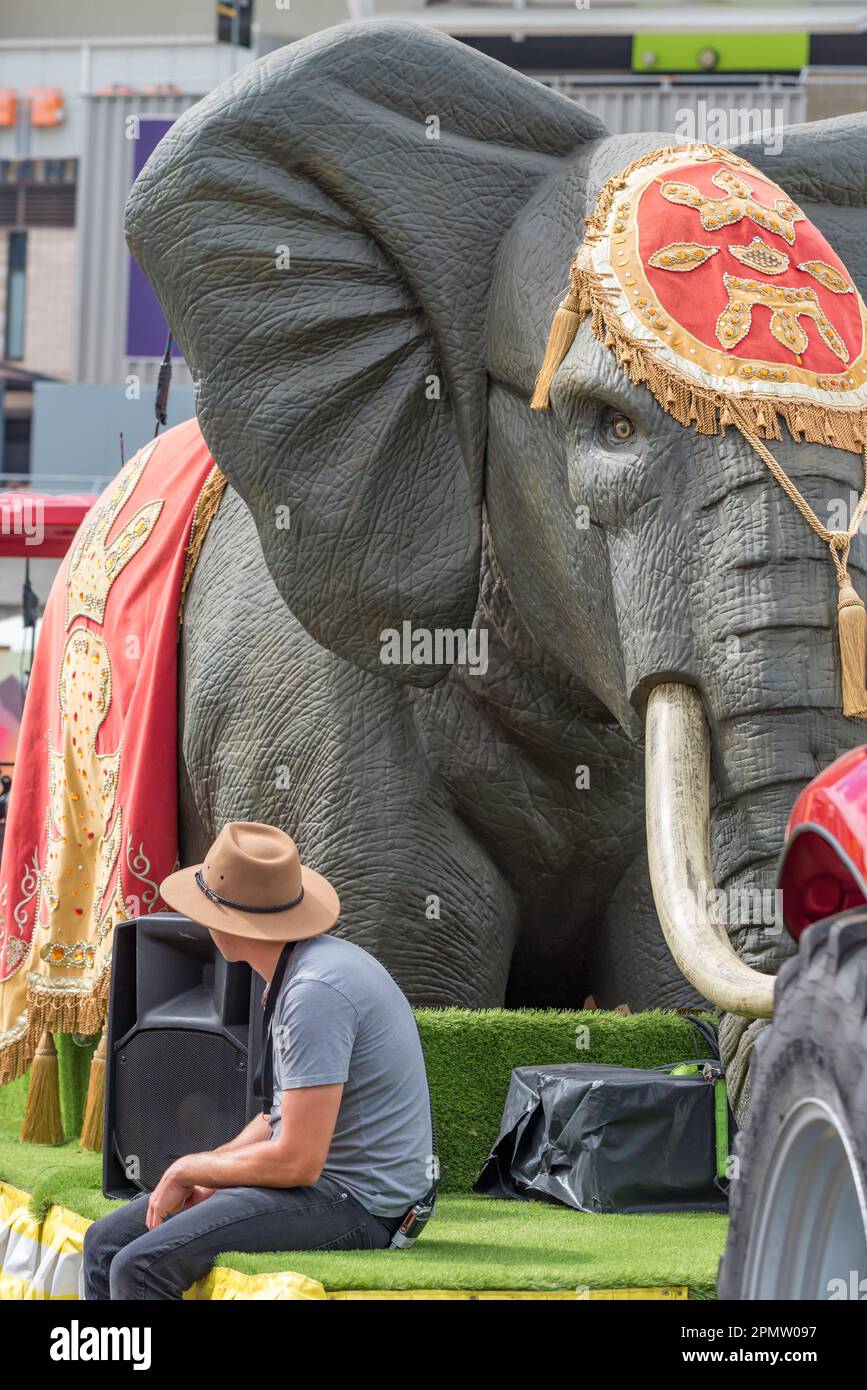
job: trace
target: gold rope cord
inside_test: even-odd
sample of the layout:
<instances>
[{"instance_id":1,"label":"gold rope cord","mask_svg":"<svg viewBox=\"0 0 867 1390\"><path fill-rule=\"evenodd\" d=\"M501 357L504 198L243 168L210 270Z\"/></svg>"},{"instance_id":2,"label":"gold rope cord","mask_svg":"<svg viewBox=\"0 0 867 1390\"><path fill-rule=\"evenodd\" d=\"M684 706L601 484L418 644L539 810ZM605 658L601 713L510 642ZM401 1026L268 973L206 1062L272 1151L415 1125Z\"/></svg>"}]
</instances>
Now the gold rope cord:
<instances>
[{"instance_id":1,"label":"gold rope cord","mask_svg":"<svg viewBox=\"0 0 867 1390\"><path fill-rule=\"evenodd\" d=\"M838 579L838 632L840 647L844 714L851 717L867 718L867 613L863 602L855 590L848 573L848 559L852 540L859 530L867 508L867 442L863 445L864 486L847 531L833 531L824 526L812 508L761 439L735 414L733 422L762 459L776 480L810 526L830 548Z\"/></svg>"}]
</instances>

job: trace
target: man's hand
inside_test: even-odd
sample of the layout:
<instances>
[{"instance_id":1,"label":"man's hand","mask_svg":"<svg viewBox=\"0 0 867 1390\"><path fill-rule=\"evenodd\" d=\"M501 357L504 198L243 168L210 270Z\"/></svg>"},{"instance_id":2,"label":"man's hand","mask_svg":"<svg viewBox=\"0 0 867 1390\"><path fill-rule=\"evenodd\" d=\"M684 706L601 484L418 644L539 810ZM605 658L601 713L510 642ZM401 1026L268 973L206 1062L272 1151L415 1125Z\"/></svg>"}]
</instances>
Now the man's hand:
<instances>
[{"instance_id":1,"label":"man's hand","mask_svg":"<svg viewBox=\"0 0 867 1390\"><path fill-rule=\"evenodd\" d=\"M150 1197L146 1219L147 1230L157 1229L162 1223L165 1217L185 1206L195 1189L194 1183L182 1180L178 1172L177 1162L168 1168Z\"/></svg>"},{"instance_id":2,"label":"man's hand","mask_svg":"<svg viewBox=\"0 0 867 1390\"><path fill-rule=\"evenodd\" d=\"M148 1230L157 1228L171 1212L190 1209L211 1197L217 1189L212 1186L198 1184L188 1171L189 1160L209 1159L211 1155L207 1153L202 1155L188 1155L175 1161L166 1171L152 1194L149 1202L146 1222ZM260 1142L270 1135L270 1127L267 1115L259 1114L235 1138L212 1152L219 1154L245 1148L252 1144Z\"/></svg>"},{"instance_id":3,"label":"man's hand","mask_svg":"<svg viewBox=\"0 0 867 1390\"><path fill-rule=\"evenodd\" d=\"M284 1090L282 1095L281 1128L278 1138L239 1143L243 1136L217 1150L183 1156L175 1161L165 1173L151 1200L162 1216L186 1202L196 1187L203 1187L208 1191L236 1186L285 1188L312 1185L317 1181L325 1165L339 1110L344 1082ZM270 1128L264 1116L258 1116L243 1134L270 1133Z\"/></svg>"},{"instance_id":4,"label":"man's hand","mask_svg":"<svg viewBox=\"0 0 867 1390\"><path fill-rule=\"evenodd\" d=\"M199 1204L215 1194L216 1189L211 1187L196 1185L192 1190L183 1207L184 1211Z\"/></svg>"}]
</instances>

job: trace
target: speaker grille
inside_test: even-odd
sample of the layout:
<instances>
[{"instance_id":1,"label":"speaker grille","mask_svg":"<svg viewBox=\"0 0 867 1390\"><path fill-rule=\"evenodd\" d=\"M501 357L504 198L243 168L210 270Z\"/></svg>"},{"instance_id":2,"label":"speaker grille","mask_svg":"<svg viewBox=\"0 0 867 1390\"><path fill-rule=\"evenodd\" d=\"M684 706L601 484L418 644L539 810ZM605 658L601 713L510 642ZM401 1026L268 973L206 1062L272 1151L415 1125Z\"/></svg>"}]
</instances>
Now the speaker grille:
<instances>
[{"instance_id":1,"label":"speaker grille","mask_svg":"<svg viewBox=\"0 0 867 1390\"><path fill-rule=\"evenodd\" d=\"M117 1154L128 1175L152 1190L169 1164L184 1154L213 1149L238 1134L246 1118L246 1053L222 1035L186 1029L158 1029L138 1032L120 1049L115 1061L117 1081L114 1138Z\"/></svg>"}]
</instances>

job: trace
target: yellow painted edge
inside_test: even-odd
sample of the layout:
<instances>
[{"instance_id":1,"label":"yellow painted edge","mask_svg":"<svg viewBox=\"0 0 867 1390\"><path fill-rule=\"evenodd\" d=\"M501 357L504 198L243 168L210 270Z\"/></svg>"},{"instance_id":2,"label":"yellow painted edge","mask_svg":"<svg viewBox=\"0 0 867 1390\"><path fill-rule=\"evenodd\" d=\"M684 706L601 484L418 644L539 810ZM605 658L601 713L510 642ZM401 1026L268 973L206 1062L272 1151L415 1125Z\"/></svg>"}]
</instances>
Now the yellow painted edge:
<instances>
[{"instance_id":1,"label":"yellow painted edge","mask_svg":"<svg viewBox=\"0 0 867 1390\"><path fill-rule=\"evenodd\" d=\"M59 1204L52 1204L42 1219L35 1217L29 1207L31 1195L0 1180L0 1215L6 1224L12 1221L19 1230L25 1225L30 1228L27 1233L44 1248L57 1252L68 1251L81 1254L84 1233L92 1221Z\"/></svg>"},{"instance_id":2,"label":"yellow painted edge","mask_svg":"<svg viewBox=\"0 0 867 1390\"><path fill-rule=\"evenodd\" d=\"M252 1300L281 1301L306 1301L325 1300L326 1294L323 1286L319 1281L304 1275L289 1271L282 1271L269 1274L249 1275L225 1266L216 1266L184 1294L184 1298L191 1301Z\"/></svg>"},{"instance_id":3,"label":"yellow painted edge","mask_svg":"<svg viewBox=\"0 0 867 1390\"><path fill-rule=\"evenodd\" d=\"M30 1201L30 1195L24 1191L5 1181L0 1178L0 1199L8 1199L16 1203L16 1205L25 1204Z\"/></svg>"},{"instance_id":4,"label":"yellow painted edge","mask_svg":"<svg viewBox=\"0 0 867 1390\"><path fill-rule=\"evenodd\" d=\"M326 1290L319 1281L292 1271L282 1271L269 1274L249 1275L225 1266L215 1266L206 1277L186 1291L184 1299L190 1301L246 1300L423 1301L518 1301L679 1301L688 1299L688 1287L671 1286L541 1291L517 1290L434 1289ZM46 1249L80 1252L85 1232L91 1221L58 1204L52 1205L41 1223L26 1210L31 1195L0 1179L0 1219L23 1222L32 1227L27 1233ZM44 1298L43 1294L34 1292L26 1281L0 1273L0 1298Z\"/></svg>"}]
</instances>

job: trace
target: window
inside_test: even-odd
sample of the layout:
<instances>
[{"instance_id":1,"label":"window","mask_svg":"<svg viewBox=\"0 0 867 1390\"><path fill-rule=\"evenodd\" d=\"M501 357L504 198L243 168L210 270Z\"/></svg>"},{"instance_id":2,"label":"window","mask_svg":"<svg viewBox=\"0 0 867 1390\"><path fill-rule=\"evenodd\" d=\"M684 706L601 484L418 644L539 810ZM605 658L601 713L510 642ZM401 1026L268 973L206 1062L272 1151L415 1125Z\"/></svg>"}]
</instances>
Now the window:
<instances>
[{"instance_id":1,"label":"window","mask_svg":"<svg viewBox=\"0 0 867 1390\"><path fill-rule=\"evenodd\" d=\"M14 185L0 186L0 225L15 228L42 227L73 227L75 223L76 184L21 182Z\"/></svg>"},{"instance_id":2,"label":"window","mask_svg":"<svg viewBox=\"0 0 867 1390\"><path fill-rule=\"evenodd\" d=\"M24 342L27 237L26 231L15 231L8 234L8 265L6 295L5 349L4 354L7 361L21 361L24 357Z\"/></svg>"}]
</instances>

